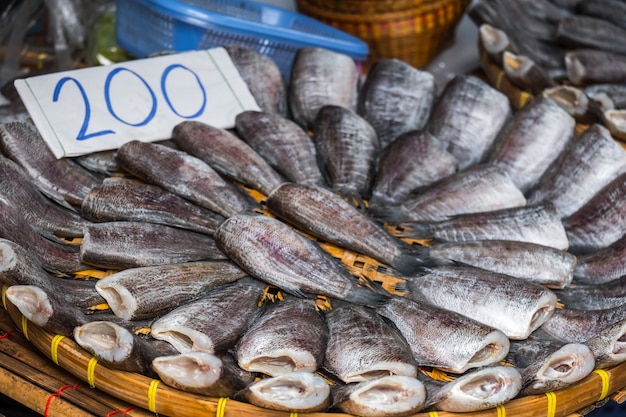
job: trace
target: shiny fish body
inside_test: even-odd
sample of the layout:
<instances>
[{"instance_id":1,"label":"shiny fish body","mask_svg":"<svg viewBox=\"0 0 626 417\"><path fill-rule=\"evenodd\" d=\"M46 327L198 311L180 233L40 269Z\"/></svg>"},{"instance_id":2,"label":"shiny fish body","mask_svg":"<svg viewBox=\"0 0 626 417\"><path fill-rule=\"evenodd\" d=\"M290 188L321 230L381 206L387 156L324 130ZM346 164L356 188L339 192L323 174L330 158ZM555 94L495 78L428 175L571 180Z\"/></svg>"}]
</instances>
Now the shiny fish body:
<instances>
[{"instance_id":1,"label":"shiny fish body","mask_svg":"<svg viewBox=\"0 0 626 417\"><path fill-rule=\"evenodd\" d=\"M107 222L94 224L86 228L84 237L80 247L80 258L83 263L96 266L115 270L145 266L169 264L202 260L218 260L225 259L224 255L218 250L212 237L202 234L168 226L143 222Z\"/></svg>"},{"instance_id":2,"label":"shiny fish body","mask_svg":"<svg viewBox=\"0 0 626 417\"><path fill-rule=\"evenodd\" d=\"M74 157L73 156L72 160L94 174L98 175L111 176L122 171L115 157L117 150L107 150L105 151L94 152Z\"/></svg>"},{"instance_id":3,"label":"shiny fish body","mask_svg":"<svg viewBox=\"0 0 626 417\"><path fill-rule=\"evenodd\" d=\"M506 172L521 191L526 192L536 184L550 165L561 153L567 146L574 136L575 119L553 101L543 96L537 96L525 105L514 117L494 143L494 147L485 161L500 167Z\"/></svg>"},{"instance_id":4,"label":"shiny fish body","mask_svg":"<svg viewBox=\"0 0 626 417\"><path fill-rule=\"evenodd\" d=\"M299 49L294 59L288 91L288 100L293 120L305 128L312 129L318 112L324 105L335 105L354 110L356 106L359 81L359 75L355 63L352 58L344 54L317 47L304 47Z\"/></svg>"},{"instance_id":5,"label":"shiny fish body","mask_svg":"<svg viewBox=\"0 0 626 417\"><path fill-rule=\"evenodd\" d=\"M454 156L458 162L458 169L462 170L479 163L496 138L499 133L512 114L508 98L502 93L475 76L459 75L447 84L434 108L427 128L429 132L444 144L444 148Z\"/></svg>"},{"instance_id":6,"label":"shiny fish body","mask_svg":"<svg viewBox=\"0 0 626 417\"><path fill-rule=\"evenodd\" d=\"M585 255L579 255L574 273L574 282L582 284L604 284L621 277L626 274L626 237L623 237L618 240L604 249Z\"/></svg>"},{"instance_id":7,"label":"shiny fish body","mask_svg":"<svg viewBox=\"0 0 626 417\"><path fill-rule=\"evenodd\" d=\"M226 220L218 229L215 236L217 245L229 258L252 276L294 295L302 297L312 297L318 294L362 304L375 304L381 300L382 296L367 289L356 285L355 280L340 263L325 252L315 243L279 220L262 215L236 215Z\"/></svg>"},{"instance_id":8,"label":"shiny fish body","mask_svg":"<svg viewBox=\"0 0 626 417\"><path fill-rule=\"evenodd\" d=\"M277 301L266 308L239 340L235 348L237 362L241 368L251 372L259 372L267 375L274 376L291 372L303 371L314 372L322 364L328 336L326 325L318 312L314 300L302 299L290 297L283 301Z\"/></svg>"},{"instance_id":9,"label":"shiny fish body","mask_svg":"<svg viewBox=\"0 0 626 417\"><path fill-rule=\"evenodd\" d=\"M131 141L119 147L116 157L123 169L127 171L148 183L155 184L194 203L213 211L225 217L248 210L252 205L243 193L234 185L224 180L216 171L203 161L182 151L154 143L146 143L138 141Z\"/></svg>"},{"instance_id":10,"label":"shiny fish body","mask_svg":"<svg viewBox=\"0 0 626 417\"><path fill-rule=\"evenodd\" d=\"M215 288L204 296L198 299L182 305L170 311L153 322L151 326L151 333L154 338L169 342L181 353L186 353L192 351L203 351L209 353L222 353L234 346L239 339L261 311L257 304L263 295L264 286L255 280L247 279Z\"/></svg>"},{"instance_id":11,"label":"shiny fish body","mask_svg":"<svg viewBox=\"0 0 626 417\"><path fill-rule=\"evenodd\" d=\"M96 285L96 289L107 302L114 314L121 318L128 320L134 320L152 318L162 315L184 303L199 297L204 293L219 286L228 284L246 276L246 273L229 261L200 261L150 266L125 269L100 279Z\"/></svg>"},{"instance_id":12,"label":"shiny fish body","mask_svg":"<svg viewBox=\"0 0 626 417\"><path fill-rule=\"evenodd\" d=\"M455 373L463 373L469 369L476 368L495 363L503 359L508 352L510 342L504 333L491 327L484 325L458 313L436 307L426 303L420 303L406 298L396 297L389 300L377 308L377 312L392 321L410 346L418 366L431 366Z\"/></svg>"},{"instance_id":13,"label":"shiny fish body","mask_svg":"<svg viewBox=\"0 0 626 417\"><path fill-rule=\"evenodd\" d=\"M605 369L623 363L626 359L626 320L619 320L599 332L584 343L589 347L595 356L597 369Z\"/></svg>"},{"instance_id":14,"label":"shiny fish body","mask_svg":"<svg viewBox=\"0 0 626 417\"><path fill-rule=\"evenodd\" d=\"M229 177L261 192L267 195L285 180L251 147L241 139L228 131L198 121L184 121L175 126L173 130L173 139L180 149L202 160L222 175Z\"/></svg>"},{"instance_id":15,"label":"shiny fish body","mask_svg":"<svg viewBox=\"0 0 626 417\"><path fill-rule=\"evenodd\" d=\"M610 281L596 284L580 284L554 291L560 302L570 309L585 309L590 310L603 309L617 307L626 303L626 275L625 275Z\"/></svg>"},{"instance_id":16,"label":"shiny fish body","mask_svg":"<svg viewBox=\"0 0 626 417\"><path fill-rule=\"evenodd\" d=\"M266 112L246 111L237 115L235 122L237 133L276 170L292 182L303 184L323 184L323 179L316 157L316 150L312 139L300 126L288 118Z\"/></svg>"},{"instance_id":17,"label":"shiny fish body","mask_svg":"<svg viewBox=\"0 0 626 417\"><path fill-rule=\"evenodd\" d=\"M395 223L414 221L440 221L456 215L482 212L523 206L527 203L525 197L509 175L496 165L486 165L478 165L463 171L458 172L433 184L429 187L410 198L400 205L383 213L375 213L380 219Z\"/></svg>"},{"instance_id":18,"label":"shiny fish body","mask_svg":"<svg viewBox=\"0 0 626 417\"><path fill-rule=\"evenodd\" d=\"M369 70L365 81L358 94L357 113L370 123L376 132L380 142L381 150L387 146L403 133L413 130L421 130L425 127L435 101L437 90L434 76L429 72L416 69L407 63L397 59L380 59L374 63Z\"/></svg>"},{"instance_id":19,"label":"shiny fish body","mask_svg":"<svg viewBox=\"0 0 626 417\"><path fill-rule=\"evenodd\" d=\"M329 335L324 364L324 368L345 383L360 382L377 379L386 375L399 375L414 378L417 374L417 366L407 343L398 332L394 329L375 312L367 307L347 304L337 306L325 314ZM393 345L393 349L388 348Z\"/></svg>"},{"instance_id":20,"label":"shiny fish body","mask_svg":"<svg viewBox=\"0 0 626 417\"><path fill-rule=\"evenodd\" d=\"M426 269L408 279L409 297L416 301L426 303L458 313L501 331L513 340L525 339L536 329L549 319L556 307L557 299L553 292L541 286L510 276L468 267L440 267Z\"/></svg>"},{"instance_id":21,"label":"shiny fish body","mask_svg":"<svg viewBox=\"0 0 626 417\"><path fill-rule=\"evenodd\" d=\"M403 273L409 273L417 268L421 263L416 254L409 252L409 246L389 233L382 227L357 209L332 192L318 187L287 183L275 190L267 199L266 204L270 212L305 231L325 240L346 248L372 257L393 267Z\"/></svg>"},{"instance_id":22,"label":"shiny fish body","mask_svg":"<svg viewBox=\"0 0 626 417\"><path fill-rule=\"evenodd\" d=\"M81 208L82 216L95 222L130 221L147 222L182 228L209 235L213 235L218 225L223 221L224 217L206 208L193 203L157 185L130 181L111 179L105 179L102 184L91 189L83 201Z\"/></svg>"},{"instance_id":23,"label":"shiny fish body","mask_svg":"<svg viewBox=\"0 0 626 417\"><path fill-rule=\"evenodd\" d=\"M539 329L554 339L569 343L582 343L595 336L604 329L617 322L626 319L626 304L622 304L616 307L594 310L581 310L565 308L557 309L553 315Z\"/></svg>"}]
</instances>

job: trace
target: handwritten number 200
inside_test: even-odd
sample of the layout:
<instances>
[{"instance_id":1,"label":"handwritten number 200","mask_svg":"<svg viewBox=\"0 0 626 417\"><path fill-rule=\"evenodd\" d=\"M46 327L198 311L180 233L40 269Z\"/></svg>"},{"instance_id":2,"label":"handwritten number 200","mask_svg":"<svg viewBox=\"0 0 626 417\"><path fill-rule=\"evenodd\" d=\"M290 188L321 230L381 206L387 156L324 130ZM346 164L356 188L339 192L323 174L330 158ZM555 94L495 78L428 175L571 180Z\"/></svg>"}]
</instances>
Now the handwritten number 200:
<instances>
[{"instance_id":1,"label":"handwritten number 200","mask_svg":"<svg viewBox=\"0 0 626 417\"><path fill-rule=\"evenodd\" d=\"M119 67L110 72L106 79L104 89L104 100L110 115L122 123L132 126L143 126L148 124L154 118L157 108L157 98L149 84L137 73L127 68ZM180 64L172 64L163 71L160 84L163 95L168 106L172 112L182 118L191 119L195 118L203 114L206 104L206 93L197 74L188 68ZM115 112L112 105L110 93L110 87L114 77L122 71L126 71L136 76L144 85L150 94L152 101L151 109L147 117L142 121L138 123L131 123L124 120ZM188 116L181 115L174 107L166 90L166 81L171 71L178 68L183 69L189 72L194 76L202 94L202 103L198 111ZM85 107L84 118L76 139L80 141L96 137L115 133L115 131L108 129L87 133L91 116L91 108L89 100L83 87L79 81L72 77L64 77L58 81L53 94L53 102L57 102L62 89L68 81L72 81L76 86L80 93Z\"/></svg>"}]
</instances>

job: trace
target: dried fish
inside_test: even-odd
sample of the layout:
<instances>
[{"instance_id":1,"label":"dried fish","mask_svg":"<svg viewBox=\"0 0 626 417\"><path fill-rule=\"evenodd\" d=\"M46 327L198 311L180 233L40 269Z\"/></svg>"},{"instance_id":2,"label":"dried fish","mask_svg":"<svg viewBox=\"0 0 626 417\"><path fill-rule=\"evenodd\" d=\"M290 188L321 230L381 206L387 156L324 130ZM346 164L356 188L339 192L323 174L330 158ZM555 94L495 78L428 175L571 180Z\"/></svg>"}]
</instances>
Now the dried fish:
<instances>
[{"instance_id":1,"label":"dried fish","mask_svg":"<svg viewBox=\"0 0 626 417\"><path fill-rule=\"evenodd\" d=\"M623 363L626 359L626 320L621 320L612 324L599 332L584 343L590 348L594 355L596 360L595 367L598 369L605 369Z\"/></svg>"},{"instance_id":2,"label":"dried fish","mask_svg":"<svg viewBox=\"0 0 626 417\"><path fill-rule=\"evenodd\" d=\"M626 302L626 275L607 282L592 284L579 284L558 290L554 291L560 302L570 309L584 309L591 310L611 308L620 306Z\"/></svg>"},{"instance_id":3,"label":"dried fish","mask_svg":"<svg viewBox=\"0 0 626 417\"><path fill-rule=\"evenodd\" d=\"M565 45L571 48L589 48L608 51L618 54L626 54L626 45L616 40L626 38L626 28L622 28L604 19L586 15L578 14L562 18L559 22L556 34L556 39L560 44Z\"/></svg>"},{"instance_id":4,"label":"dried fish","mask_svg":"<svg viewBox=\"0 0 626 417\"><path fill-rule=\"evenodd\" d=\"M626 79L626 55L611 52L597 49L577 49L568 51L565 55L565 64L569 81L577 85L585 84L604 83L623 83Z\"/></svg>"},{"instance_id":5,"label":"dried fish","mask_svg":"<svg viewBox=\"0 0 626 417\"><path fill-rule=\"evenodd\" d=\"M583 89L570 85L562 84L547 89L542 92L543 95L553 100L580 123L585 124L591 124L598 121L601 113L600 109L596 101L590 100Z\"/></svg>"},{"instance_id":6,"label":"dried fish","mask_svg":"<svg viewBox=\"0 0 626 417\"><path fill-rule=\"evenodd\" d=\"M479 25L479 38L482 46L485 51L494 62L500 66L503 64L503 54L507 51L515 53L519 52L515 45L513 44L511 39L504 30L502 30L488 23L483 23Z\"/></svg>"},{"instance_id":7,"label":"dried fish","mask_svg":"<svg viewBox=\"0 0 626 417\"><path fill-rule=\"evenodd\" d=\"M612 244L605 248L586 255L578 255L577 262L574 272L574 282L580 284L604 284L621 277L626 274L626 237L622 237Z\"/></svg>"},{"instance_id":8,"label":"dried fish","mask_svg":"<svg viewBox=\"0 0 626 417\"><path fill-rule=\"evenodd\" d=\"M541 332L545 333L552 338L563 342L572 343L583 343L596 335L604 329L617 322L626 319L626 304L622 304L616 307L593 310L582 310L565 308L557 309L554 313L540 328Z\"/></svg>"},{"instance_id":9,"label":"dried fish","mask_svg":"<svg viewBox=\"0 0 626 417\"><path fill-rule=\"evenodd\" d=\"M593 100L599 104L602 110L615 109L622 109L626 108L626 83L604 83L600 84L595 84L584 87L584 93L592 100Z\"/></svg>"},{"instance_id":10,"label":"dried fish","mask_svg":"<svg viewBox=\"0 0 626 417\"><path fill-rule=\"evenodd\" d=\"M87 154L78 156L71 158L74 161L81 166L97 175L102 175L106 177L114 175L122 171L115 157L117 150L107 150L105 151L94 152Z\"/></svg>"},{"instance_id":11,"label":"dried fish","mask_svg":"<svg viewBox=\"0 0 626 417\"><path fill-rule=\"evenodd\" d=\"M503 57L503 68L508 79L521 88L534 94L539 94L548 88L554 87L556 83L551 77L547 70L537 64L529 57L522 55L517 55L509 51L505 51Z\"/></svg>"},{"instance_id":12,"label":"dried fish","mask_svg":"<svg viewBox=\"0 0 626 417\"><path fill-rule=\"evenodd\" d=\"M607 109L602 114L602 119L614 138L622 141L626 141L626 109Z\"/></svg>"}]
</instances>

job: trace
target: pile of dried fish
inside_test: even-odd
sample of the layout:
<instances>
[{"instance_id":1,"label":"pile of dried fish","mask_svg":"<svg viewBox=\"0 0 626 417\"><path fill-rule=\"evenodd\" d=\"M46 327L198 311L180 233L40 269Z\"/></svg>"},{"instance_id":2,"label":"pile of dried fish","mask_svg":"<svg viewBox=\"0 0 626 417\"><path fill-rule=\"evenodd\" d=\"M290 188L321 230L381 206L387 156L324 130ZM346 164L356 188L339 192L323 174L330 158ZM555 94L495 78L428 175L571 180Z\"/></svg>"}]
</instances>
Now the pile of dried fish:
<instances>
[{"instance_id":1,"label":"pile of dried fish","mask_svg":"<svg viewBox=\"0 0 626 417\"><path fill-rule=\"evenodd\" d=\"M476 76L459 76L437 95L433 76L394 59L378 61L361 83L354 61L323 49L303 48L297 56L290 85L275 77L250 77L252 73L273 74L272 62L240 48L228 48L263 110L242 112L230 132L192 120L175 126L170 140L157 143L130 142L113 151L56 161L33 125L19 120L0 125L0 283L7 285L6 296L29 320L49 331L70 337L109 367L159 378L173 388L214 397L233 397L269 409L297 411L339 411L364 416L405 416L422 410L471 411L495 407L519 396L558 390L576 383L595 369L613 366L625 360L626 300L623 265L626 252L626 152L599 123L576 136L574 118L551 99L540 95L514 114L505 96ZM394 283L369 279L365 267L374 267ZM332 248L357 256L357 265L338 259Z\"/></svg>"}]
</instances>

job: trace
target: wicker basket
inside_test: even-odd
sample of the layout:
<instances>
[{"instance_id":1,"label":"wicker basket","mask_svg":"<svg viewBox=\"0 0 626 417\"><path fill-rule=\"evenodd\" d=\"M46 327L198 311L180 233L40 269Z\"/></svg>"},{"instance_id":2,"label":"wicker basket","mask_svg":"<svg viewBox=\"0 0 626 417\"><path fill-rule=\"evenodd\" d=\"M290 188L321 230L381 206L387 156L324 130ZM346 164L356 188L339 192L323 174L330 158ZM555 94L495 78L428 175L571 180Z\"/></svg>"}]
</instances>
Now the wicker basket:
<instances>
[{"instance_id":1,"label":"wicker basket","mask_svg":"<svg viewBox=\"0 0 626 417\"><path fill-rule=\"evenodd\" d=\"M365 71L377 59L396 58L404 61L418 68L423 68L442 48L445 42L452 38L456 26L471 0L300 0L295 1L300 12L362 39L367 42L370 48L370 58L364 63Z\"/></svg>"}]
</instances>

